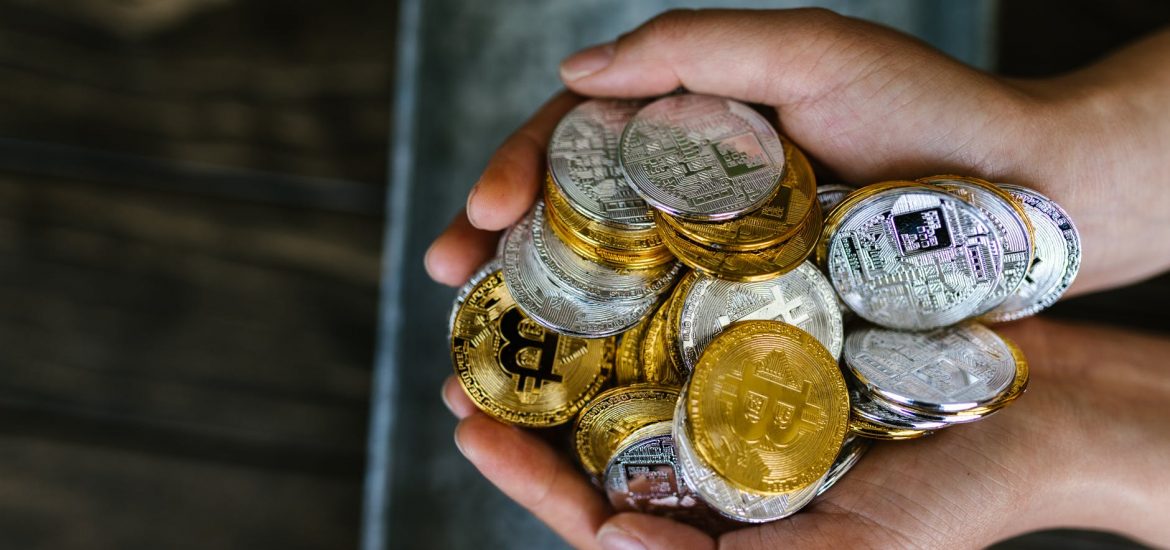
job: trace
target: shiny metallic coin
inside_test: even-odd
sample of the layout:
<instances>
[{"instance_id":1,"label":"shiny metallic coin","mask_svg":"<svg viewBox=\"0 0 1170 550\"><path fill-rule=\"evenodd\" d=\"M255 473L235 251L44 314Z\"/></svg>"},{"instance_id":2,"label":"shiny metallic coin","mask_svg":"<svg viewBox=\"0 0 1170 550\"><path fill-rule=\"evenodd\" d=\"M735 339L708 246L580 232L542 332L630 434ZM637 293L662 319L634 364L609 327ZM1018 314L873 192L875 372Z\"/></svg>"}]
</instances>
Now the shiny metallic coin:
<instances>
[{"instance_id":1,"label":"shiny metallic coin","mask_svg":"<svg viewBox=\"0 0 1170 550\"><path fill-rule=\"evenodd\" d=\"M850 393L852 414L871 423L894 429L931 430L947 427L948 423L940 419L936 420L924 420L915 414L893 410L882 405L884 401L872 399L859 391L855 390Z\"/></svg>"},{"instance_id":2,"label":"shiny metallic coin","mask_svg":"<svg viewBox=\"0 0 1170 550\"><path fill-rule=\"evenodd\" d=\"M668 319L671 311L670 302L665 302L650 316L648 326L642 338L640 352L640 374L644 381L655 383L671 387L681 387L684 377L679 369L674 366L670 356L670 347L675 346L677 339L671 340L667 329Z\"/></svg>"},{"instance_id":3,"label":"shiny metallic coin","mask_svg":"<svg viewBox=\"0 0 1170 550\"><path fill-rule=\"evenodd\" d=\"M854 417L850 419L848 428L851 435L870 439L893 441L915 439L930 435L933 431L924 430L902 429L895 429L872 423L858 417Z\"/></svg>"},{"instance_id":4,"label":"shiny metallic coin","mask_svg":"<svg viewBox=\"0 0 1170 550\"><path fill-rule=\"evenodd\" d=\"M1000 238L993 224L981 210L960 198L943 190L914 183L907 183L882 189L865 196L864 190L849 198L831 213L822 243L829 278L842 300L859 316L882 326L908 330L925 330L953 324L973 315L1000 281L1003 263L998 244Z\"/></svg>"},{"instance_id":5,"label":"shiny metallic coin","mask_svg":"<svg viewBox=\"0 0 1170 550\"><path fill-rule=\"evenodd\" d=\"M655 297L669 288L682 267L677 261L650 268L637 270L609 267L586 259L577 254L554 234L548 224L545 203L538 200L533 212L532 235L534 248L543 265L565 286L596 300L609 301L640 301Z\"/></svg>"},{"instance_id":6,"label":"shiny metallic coin","mask_svg":"<svg viewBox=\"0 0 1170 550\"><path fill-rule=\"evenodd\" d=\"M1003 258L1002 276L999 282L979 307L976 316L989 311L1015 292L1023 282L1028 269L1032 262L1033 250L1032 235L1033 229L1022 206L1010 195L992 184L977 178L953 176L935 176L918 181L936 185L956 194L982 210L994 224L1001 239L998 244Z\"/></svg>"},{"instance_id":7,"label":"shiny metallic coin","mask_svg":"<svg viewBox=\"0 0 1170 550\"><path fill-rule=\"evenodd\" d=\"M649 206L628 184L618 160L619 139L628 120L646 104L643 100L591 99L582 103L565 115L555 128L548 144L548 163L551 179L577 212L593 220L625 229L645 229L654 227Z\"/></svg>"},{"instance_id":8,"label":"shiny metallic coin","mask_svg":"<svg viewBox=\"0 0 1170 550\"><path fill-rule=\"evenodd\" d=\"M1010 295L998 306L983 317L990 322L1005 322L1032 315L1054 304L1071 285L1079 270L1082 252L1080 236L1074 224L1065 211L1052 200L1033 190L1019 186L1002 184L1001 187L1021 203L1033 227L1035 236L1035 256L1023 282L1014 294Z\"/></svg>"},{"instance_id":9,"label":"shiny metallic coin","mask_svg":"<svg viewBox=\"0 0 1170 550\"><path fill-rule=\"evenodd\" d=\"M627 124L620 141L620 162L633 188L653 207L675 216L695 221L724 221L757 210L767 203L778 190L785 168L784 152L778 134L764 117L746 105L727 98L693 94L682 94L661 98L643 108Z\"/></svg>"},{"instance_id":10,"label":"shiny metallic coin","mask_svg":"<svg viewBox=\"0 0 1170 550\"><path fill-rule=\"evenodd\" d=\"M655 226L637 230L618 229L606 224L589 219L575 210L552 182L550 176L545 180L544 191L547 216L551 226L558 236L577 253L596 262L616 267L635 269L651 267L672 261L673 257L663 242Z\"/></svg>"},{"instance_id":11,"label":"shiny metallic coin","mask_svg":"<svg viewBox=\"0 0 1170 550\"><path fill-rule=\"evenodd\" d=\"M493 273L501 270L502 266L502 260L498 255L480 267L458 291L449 316L448 330L448 340L451 340L459 310L472 290L485 278Z\"/></svg>"},{"instance_id":12,"label":"shiny metallic coin","mask_svg":"<svg viewBox=\"0 0 1170 550\"><path fill-rule=\"evenodd\" d=\"M844 338L842 319L836 296L829 282L811 263L805 262L796 269L773 279L758 282L738 283L700 276L684 298L679 335L683 361L687 371L691 372L708 343L732 323L743 320L778 320L798 327L818 339L835 358L839 358Z\"/></svg>"},{"instance_id":13,"label":"shiny metallic coin","mask_svg":"<svg viewBox=\"0 0 1170 550\"><path fill-rule=\"evenodd\" d=\"M976 322L967 322L959 325L923 332L907 332L874 327L860 328L847 336L843 356L844 362L852 375L870 393L880 395L883 399L924 411L940 413L958 413L994 402L1011 387L1016 378L1017 367L1012 350L995 332Z\"/></svg>"},{"instance_id":14,"label":"shiny metallic coin","mask_svg":"<svg viewBox=\"0 0 1170 550\"><path fill-rule=\"evenodd\" d=\"M502 272L496 271L481 279L466 296L457 313L451 340L451 350L455 373L463 390L479 409L500 421L527 427L550 427L568 422L607 382L613 365L614 339L583 339L564 336L547 330L524 315L517 307L504 282Z\"/></svg>"},{"instance_id":15,"label":"shiny metallic coin","mask_svg":"<svg viewBox=\"0 0 1170 550\"><path fill-rule=\"evenodd\" d=\"M615 384L619 386L626 386L641 382L648 382L644 378L641 355L642 342L653 315L641 321L631 329L621 334L616 353L614 374Z\"/></svg>"},{"instance_id":16,"label":"shiny metallic coin","mask_svg":"<svg viewBox=\"0 0 1170 550\"><path fill-rule=\"evenodd\" d=\"M574 448L580 462L586 471L593 475L601 475L619 444L634 431L656 422L669 421L679 394L677 389L645 384L613 388L599 394L582 409L574 425Z\"/></svg>"},{"instance_id":17,"label":"shiny metallic coin","mask_svg":"<svg viewBox=\"0 0 1170 550\"><path fill-rule=\"evenodd\" d=\"M687 484L710 506L724 516L740 522L759 523L777 520L794 514L814 499L824 482L824 478L794 492L775 495L763 495L741 490L735 487L702 461L691 445L686 410L685 388L675 410L672 431L682 472Z\"/></svg>"},{"instance_id":18,"label":"shiny metallic coin","mask_svg":"<svg viewBox=\"0 0 1170 550\"><path fill-rule=\"evenodd\" d=\"M585 338L599 338L616 335L631 328L652 311L657 302L657 296L640 301L606 301L589 298L565 286L548 269L537 253L532 230L533 217L531 212L511 230L505 246L503 273L509 291L522 311L533 320L558 333Z\"/></svg>"},{"instance_id":19,"label":"shiny metallic coin","mask_svg":"<svg viewBox=\"0 0 1170 550\"><path fill-rule=\"evenodd\" d=\"M684 481L677 449L671 434L672 423L668 420L651 424L634 431L619 444L613 457L607 465L602 479L608 500L617 512L643 512L661 516L692 524L701 524L709 522L713 512Z\"/></svg>"},{"instance_id":20,"label":"shiny metallic coin","mask_svg":"<svg viewBox=\"0 0 1170 550\"><path fill-rule=\"evenodd\" d=\"M828 490L847 474L871 446L871 441L848 434L837 458L817 492L818 497Z\"/></svg>"},{"instance_id":21,"label":"shiny metallic coin","mask_svg":"<svg viewBox=\"0 0 1170 550\"><path fill-rule=\"evenodd\" d=\"M844 198L855 190L854 188L843 184L823 184L817 186L816 193L816 198L821 208L822 212L828 213L841 202Z\"/></svg>"}]
</instances>

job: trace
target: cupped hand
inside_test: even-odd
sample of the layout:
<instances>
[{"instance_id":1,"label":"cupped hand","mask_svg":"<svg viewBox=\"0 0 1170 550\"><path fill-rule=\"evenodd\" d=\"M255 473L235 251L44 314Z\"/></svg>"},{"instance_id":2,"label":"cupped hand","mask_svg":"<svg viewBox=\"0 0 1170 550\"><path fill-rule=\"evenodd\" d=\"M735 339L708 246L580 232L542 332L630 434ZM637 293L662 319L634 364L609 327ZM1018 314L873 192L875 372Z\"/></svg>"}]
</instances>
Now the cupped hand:
<instances>
[{"instance_id":1,"label":"cupped hand","mask_svg":"<svg viewBox=\"0 0 1170 550\"><path fill-rule=\"evenodd\" d=\"M1013 405L976 423L952 427L920 440L876 443L851 472L809 507L791 518L726 533L715 540L697 529L657 517L632 513L614 514L599 492L570 461L532 433L495 422L476 410L452 377L443 388L444 401L461 420L455 435L460 450L490 481L577 547L612 550L733 548L737 549L882 547L977 548L1025 531L1066 525L1117 531L1153 542L1170 543L1170 526L1164 522L1170 503L1163 488L1170 486L1170 473L1164 466L1170 458L1170 413L1164 405L1170 397L1170 372L1162 367L1162 358L1170 354L1170 340L1112 329L1032 319L999 328L1003 334L1017 342L1030 360L1032 388Z\"/></svg>"}]
</instances>

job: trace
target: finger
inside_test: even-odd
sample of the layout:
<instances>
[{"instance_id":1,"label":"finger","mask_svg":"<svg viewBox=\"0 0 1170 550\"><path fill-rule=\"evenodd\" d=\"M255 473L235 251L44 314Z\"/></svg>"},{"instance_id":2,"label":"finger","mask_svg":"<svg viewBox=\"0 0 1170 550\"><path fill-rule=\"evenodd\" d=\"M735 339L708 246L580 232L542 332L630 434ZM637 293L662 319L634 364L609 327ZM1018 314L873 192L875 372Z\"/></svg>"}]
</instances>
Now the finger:
<instances>
[{"instance_id":1,"label":"finger","mask_svg":"<svg viewBox=\"0 0 1170 550\"><path fill-rule=\"evenodd\" d=\"M464 391L458 380L453 376L449 376L445 381L441 389L441 398L446 407L459 419L463 419L476 412L477 408Z\"/></svg>"},{"instance_id":2,"label":"finger","mask_svg":"<svg viewBox=\"0 0 1170 550\"><path fill-rule=\"evenodd\" d=\"M595 535L598 528L612 512L600 494L572 464L533 434L495 421L482 414L473 414L460 422L455 434L457 445L463 453L482 474L508 496L527 509L571 544L579 548L596 548Z\"/></svg>"},{"instance_id":3,"label":"finger","mask_svg":"<svg viewBox=\"0 0 1170 550\"><path fill-rule=\"evenodd\" d=\"M476 270L493 256L499 233L477 229L471 225L465 211L461 210L455 217L447 229L436 238L424 256L424 265L429 276L437 282L451 286L463 285Z\"/></svg>"},{"instance_id":4,"label":"finger","mask_svg":"<svg viewBox=\"0 0 1170 550\"><path fill-rule=\"evenodd\" d=\"M467 204L468 217L475 227L486 230L501 230L515 223L532 206L544 176L545 166L545 150L553 129L566 112L582 100L571 93L562 92L545 104L528 122L509 137L493 156L483 174L469 194Z\"/></svg>"},{"instance_id":5,"label":"finger","mask_svg":"<svg viewBox=\"0 0 1170 550\"><path fill-rule=\"evenodd\" d=\"M597 535L597 541L603 550L672 550L676 549L697 550L715 549L715 543L712 538L693 527L663 518L646 514L632 513L624 513L613 517L602 526Z\"/></svg>"}]
</instances>

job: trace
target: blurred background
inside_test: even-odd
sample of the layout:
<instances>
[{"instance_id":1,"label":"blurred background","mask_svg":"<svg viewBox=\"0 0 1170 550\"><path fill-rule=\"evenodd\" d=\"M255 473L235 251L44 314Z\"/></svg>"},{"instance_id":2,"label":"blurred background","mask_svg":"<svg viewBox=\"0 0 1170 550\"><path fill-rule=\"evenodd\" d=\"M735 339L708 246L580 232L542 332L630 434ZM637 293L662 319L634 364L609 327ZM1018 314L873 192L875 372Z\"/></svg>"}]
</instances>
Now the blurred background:
<instances>
[{"instance_id":1,"label":"blurred background","mask_svg":"<svg viewBox=\"0 0 1170 550\"><path fill-rule=\"evenodd\" d=\"M251 548L558 548L564 544L488 485L458 454L450 438L455 422L437 399L439 384L450 371L445 320L454 291L428 282L421 267L424 248L458 210L492 149L557 88L557 62L582 46L610 39L669 6L796 6L798 2L406 0L0 0L0 546L4 548L62 549ZM817 4L910 31L970 64L1016 76L1041 76L1067 71L1170 21L1170 5L1156 0L1095 1L837 0ZM1170 295L1170 280L1164 277L1142 285L1061 303L1051 314L1129 324L1151 330L1170 329L1160 307ZM1128 543L1101 533L1048 532L1005 543L1012 548L1106 548Z\"/></svg>"}]
</instances>

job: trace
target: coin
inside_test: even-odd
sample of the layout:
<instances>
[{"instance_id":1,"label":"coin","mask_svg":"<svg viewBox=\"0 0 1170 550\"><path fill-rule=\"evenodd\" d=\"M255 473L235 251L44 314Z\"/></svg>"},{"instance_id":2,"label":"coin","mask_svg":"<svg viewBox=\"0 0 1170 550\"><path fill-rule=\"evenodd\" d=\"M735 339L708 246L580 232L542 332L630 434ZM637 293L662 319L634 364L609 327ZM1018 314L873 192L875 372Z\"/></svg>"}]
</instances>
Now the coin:
<instances>
[{"instance_id":1,"label":"coin","mask_svg":"<svg viewBox=\"0 0 1170 550\"><path fill-rule=\"evenodd\" d=\"M854 191L854 188L843 184L823 184L817 186L816 193L816 198L823 213L828 213L835 207L844 200L844 198Z\"/></svg>"},{"instance_id":2,"label":"coin","mask_svg":"<svg viewBox=\"0 0 1170 550\"><path fill-rule=\"evenodd\" d=\"M932 420L922 419L918 415L904 411L895 411L890 408L883 406L883 402L876 399L871 399L859 391L851 391L851 400L852 412L855 417L891 430L933 430L945 427L949 424L940 418Z\"/></svg>"},{"instance_id":3,"label":"coin","mask_svg":"<svg viewBox=\"0 0 1170 550\"><path fill-rule=\"evenodd\" d=\"M459 311L466 298L476 286L485 278L493 273L501 270L502 265L502 261L498 256L493 258L480 267L458 291L449 315L448 330L448 341L452 338L456 320Z\"/></svg>"},{"instance_id":4,"label":"coin","mask_svg":"<svg viewBox=\"0 0 1170 550\"><path fill-rule=\"evenodd\" d=\"M599 338L616 335L629 329L652 311L658 300L656 296L640 301L608 301L592 299L568 288L554 276L540 259L533 241L532 212L516 224L505 244L503 273L509 291L524 314L545 327L565 335L587 338Z\"/></svg>"},{"instance_id":5,"label":"coin","mask_svg":"<svg viewBox=\"0 0 1170 550\"><path fill-rule=\"evenodd\" d=\"M799 327L818 339L835 358L839 357L844 338L841 314L834 291L823 275L810 262L805 262L796 269L773 279L758 282L738 283L700 276L684 298L679 335L683 361L686 372L692 371L701 354L711 340L732 323L743 320L777 320Z\"/></svg>"},{"instance_id":6,"label":"coin","mask_svg":"<svg viewBox=\"0 0 1170 550\"><path fill-rule=\"evenodd\" d=\"M660 306L656 312L650 317L649 325L642 339L640 352L641 362L641 375L645 381L673 387L681 386L682 377L679 370L672 364L669 354L669 348L676 343L669 339L667 327L670 310L670 301Z\"/></svg>"},{"instance_id":7,"label":"coin","mask_svg":"<svg viewBox=\"0 0 1170 550\"><path fill-rule=\"evenodd\" d=\"M810 164L801 151L786 140L782 140L786 156L786 171L778 190L771 200L760 209L745 216L722 222L695 222L667 215L656 218L666 223L681 236L698 244L718 250L739 251L759 250L780 244L793 236L804 227L803 223L811 213L812 204L817 194L815 178Z\"/></svg>"},{"instance_id":8,"label":"coin","mask_svg":"<svg viewBox=\"0 0 1170 550\"><path fill-rule=\"evenodd\" d=\"M605 385L613 365L614 338L588 340L564 336L547 330L524 315L516 305L504 282L502 272L494 271L474 285L457 312L451 342L455 373L464 391L480 410L503 422L528 427L549 427L567 422Z\"/></svg>"},{"instance_id":9,"label":"coin","mask_svg":"<svg viewBox=\"0 0 1170 550\"><path fill-rule=\"evenodd\" d=\"M644 384L613 388L601 393L581 410L574 427L574 447L579 460L586 471L593 475L601 475L618 444L637 429L653 423L670 420L678 393L677 389Z\"/></svg>"},{"instance_id":10,"label":"coin","mask_svg":"<svg viewBox=\"0 0 1170 550\"><path fill-rule=\"evenodd\" d=\"M764 117L746 105L727 98L694 94L681 94L661 98L643 108L628 122L620 140L619 160L633 188L653 207L675 216L695 221L724 221L757 210L767 203L777 191L785 168L784 151L777 133Z\"/></svg>"},{"instance_id":11,"label":"coin","mask_svg":"<svg viewBox=\"0 0 1170 550\"><path fill-rule=\"evenodd\" d=\"M985 313L1001 303L1018 289L1023 280L1032 261L1033 251L1032 235L1033 229L1022 206L1009 194L992 184L978 178L955 176L933 176L919 181L936 185L956 194L980 209L994 224L1001 239L998 244L1003 258L1002 278L977 309L976 316Z\"/></svg>"},{"instance_id":12,"label":"coin","mask_svg":"<svg viewBox=\"0 0 1170 550\"><path fill-rule=\"evenodd\" d=\"M648 425L637 430L620 443L605 470L603 481L608 500L616 512L632 511L653 514L692 524L710 523L712 512L708 507L690 488L683 479L677 449L672 437L670 421L662 421Z\"/></svg>"},{"instance_id":13,"label":"coin","mask_svg":"<svg viewBox=\"0 0 1170 550\"><path fill-rule=\"evenodd\" d=\"M586 241L569 229L554 215L548 216L549 225L555 235L566 245L579 255L599 264L617 268L637 269L652 268L675 260L674 256L661 242L661 237L656 233L655 238L659 239L660 246L650 251L646 248L620 249L597 245ZM547 214L552 212L551 208Z\"/></svg>"},{"instance_id":14,"label":"coin","mask_svg":"<svg viewBox=\"0 0 1170 550\"><path fill-rule=\"evenodd\" d=\"M857 315L882 326L908 330L925 330L953 324L973 315L998 283L1002 270L1002 256L997 245L1000 239L992 223L982 211L962 199L943 190L914 183L899 184L871 193L860 191L835 208L826 224L826 237L822 239L828 276L839 296Z\"/></svg>"},{"instance_id":15,"label":"coin","mask_svg":"<svg viewBox=\"0 0 1170 550\"><path fill-rule=\"evenodd\" d=\"M1071 285L1079 270L1081 259L1081 241L1077 229L1065 211L1054 201L1034 190L1014 185L1001 184L1000 187L1009 193L1021 203L1034 229L1035 255L1022 284L998 306L983 317L990 322L1004 322L1030 316L1050 306L1058 300Z\"/></svg>"},{"instance_id":16,"label":"coin","mask_svg":"<svg viewBox=\"0 0 1170 550\"><path fill-rule=\"evenodd\" d=\"M644 229L630 230L617 228L588 218L576 211L559 191L550 176L546 176L544 194L548 209L548 215L558 234L569 243L580 242L574 249L583 248L589 251L598 250L597 254L607 259L609 255L632 260L618 265L623 266L637 264L655 265L672 259L654 225Z\"/></svg>"},{"instance_id":17,"label":"coin","mask_svg":"<svg viewBox=\"0 0 1170 550\"><path fill-rule=\"evenodd\" d=\"M748 282L770 279L794 269L807 258L816 245L821 231L822 220L819 207L814 204L800 231L788 241L773 247L755 251L739 252L714 250L695 243L678 234L663 222L659 227L666 245L685 265L710 276L732 281ZM663 215L655 212L656 220Z\"/></svg>"},{"instance_id":18,"label":"coin","mask_svg":"<svg viewBox=\"0 0 1170 550\"><path fill-rule=\"evenodd\" d=\"M1012 350L997 334L975 321L925 332L907 332L874 327L861 328L847 336L843 354L844 362L854 377L871 392L890 402L899 403L925 412L956 413L990 404L1009 389L1016 377L1016 364Z\"/></svg>"},{"instance_id":19,"label":"coin","mask_svg":"<svg viewBox=\"0 0 1170 550\"><path fill-rule=\"evenodd\" d=\"M679 280L669 298L666 318L665 333L665 344L669 363L677 373L689 373L690 369L686 369L682 354L680 334L682 309L684 305L684 299L699 277L693 272L686 272Z\"/></svg>"},{"instance_id":20,"label":"coin","mask_svg":"<svg viewBox=\"0 0 1170 550\"><path fill-rule=\"evenodd\" d=\"M857 417L850 418L848 427L851 434L857 436L871 439L886 440L892 441L914 439L926 436L934 432L927 430L901 429L894 429L870 422Z\"/></svg>"},{"instance_id":21,"label":"coin","mask_svg":"<svg viewBox=\"0 0 1170 550\"><path fill-rule=\"evenodd\" d=\"M625 229L653 229L653 222L649 206L628 184L618 161L618 148L620 136L627 122L646 102L637 100L602 99L590 99L580 104L564 116L554 129L548 145L548 162L550 179L580 214L593 220Z\"/></svg>"},{"instance_id":22,"label":"coin","mask_svg":"<svg viewBox=\"0 0 1170 550\"><path fill-rule=\"evenodd\" d=\"M808 487L825 475L840 450L849 419L849 399L844 380L831 354L811 335L793 326L777 321L742 321L728 327L709 344L696 365L687 396L687 413L697 454L704 462L739 489L761 494L778 494Z\"/></svg>"},{"instance_id":23,"label":"coin","mask_svg":"<svg viewBox=\"0 0 1170 550\"><path fill-rule=\"evenodd\" d=\"M796 491L774 495L763 495L741 490L731 484L704 463L696 454L690 440L686 409L686 390L684 389L674 412L672 432L678 455L678 459L686 483L710 506L722 515L739 522L760 523L777 520L792 515L814 499L824 479Z\"/></svg>"},{"instance_id":24,"label":"coin","mask_svg":"<svg viewBox=\"0 0 1170 550\"><path fill-rule=\"evenodd\" d=\"M851 470L870 447L870 442L865 439L851 435L847 435L838 456L817 492L818 497L823 494L833 486Z\"/></svg>"},{"instance_id":25,"label":"coin","mask_svg":"<svg viewBox=\"0 0 1170 550\"><path fill-rule=\"evenodd\" d=\"M614 371L615 377L615 385L620 386L625 386L641 382L648 382L644 378L644 372L642 368L642 342L653 315L641 321L631 329L622 334L617 346Z\"/></svg>"},{"instance_id":26,"label":"coin","mask_svg":"<svg viewBox=\"0 0 1170 550\"><path fill-rule=\"evenodd\" d=\"M533 210L532 241L541 262L561 284L594 299L604 301L638 301L657 296L670 287L681 268L680 264L673 262L647 269L632 269L608 267L588 260L575 253L550 231L548 224L544 201L538 201Z\"/></svg>"}]
</instances>

